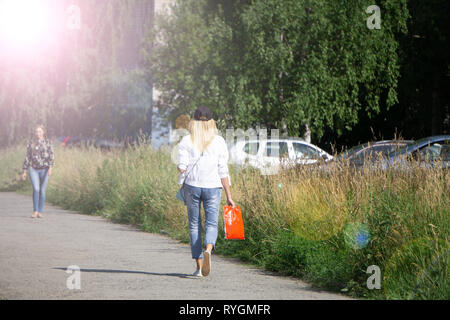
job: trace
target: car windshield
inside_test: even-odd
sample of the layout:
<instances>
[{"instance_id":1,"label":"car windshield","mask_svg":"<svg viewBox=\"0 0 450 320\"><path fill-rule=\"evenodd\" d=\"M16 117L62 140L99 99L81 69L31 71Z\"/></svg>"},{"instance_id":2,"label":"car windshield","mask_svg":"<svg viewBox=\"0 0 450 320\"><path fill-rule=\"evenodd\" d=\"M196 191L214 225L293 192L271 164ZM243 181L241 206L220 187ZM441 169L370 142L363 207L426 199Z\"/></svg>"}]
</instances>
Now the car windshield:
<instances>
[{"instance_id":1,"label":"car windshield","mask_svg":"<svg viewBox=\"0 0 450 320\"><path fill-rule=\"evenodd\" d=\"M369 144L367 143L363 144L361 144L351 148L352 149L346 150L348 151L343 152L337 156L337 159L346 159L350 157L355 153L364 148Z\"/></svg>"},{"instance_id":2,"label":"car windshield","mask_svg":"<svg viewBox=\"0 0 450 320\"><path fill-rule=\"evenodd\" d=\"M387 157L393 157L407 153L417 148L417 146L418 146L435 143L441 141L439 139L435 141L429 137L425 138L423 138L416 141L413 141L409 143L403 148L399 150L395 150L389 153Z\"/></svg>"}]
</instances>

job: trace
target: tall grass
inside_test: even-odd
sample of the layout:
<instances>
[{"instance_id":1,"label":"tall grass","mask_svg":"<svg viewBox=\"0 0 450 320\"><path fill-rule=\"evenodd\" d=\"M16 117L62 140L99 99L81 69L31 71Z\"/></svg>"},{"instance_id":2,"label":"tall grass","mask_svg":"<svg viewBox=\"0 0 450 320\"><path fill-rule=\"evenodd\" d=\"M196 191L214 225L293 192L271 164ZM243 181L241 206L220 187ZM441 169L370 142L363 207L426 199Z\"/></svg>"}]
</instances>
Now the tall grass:
<instances>
[{"instance_id":1,"label":"tall grass","mask_svg":"<svg viewBox=\"0 0 450 320\"><path fill-rule=\"evenodd\" d=\"M2 149L0 149L0 191L14 191L19 190L25 188L25 184L20 178L22 171L22 167L25 156L26 148L23 144Z\"/></svg>"},{"instance_id":2,"label":"tall grass","mask_svg":"<svg viewBox=\"0 0 450 320\"><path fill-rule=\"evenodd\" d=\"M450 299L450 288L448 280L449 222L449 175L445 170L416 168L406 171L392 171L384 172L377 170L355 171L343 163L326 172L314 171L306 167L283 171L274 176L263 176L256 170L249 168L239 169L230 167L233 199L242 209L246 231L246 241L228 241L223 238L223 221L219 220L219 235L216 248L219 253L234 256L267 269L303 278L322 288L344 292L353 296L377 299ZM169 153L155 150L148 146L142 145L132 150L105 153L95 149L55 149L56 165L48 187L48 201L63 207L89 214L100 214L116 221L138 225L145 231L166 233L175 238L185 242L189 241L185 206L174 198L178 188L176 165L171 161ZM2 150L0 157L0 187L4 190L29 190L29 183L20 182L18 175L26 148L22 146ZM373 264L381 269L381 289L368 289L366 269ZM226 203L223 196L222 207Z\"/></svg>"}]
</instances>

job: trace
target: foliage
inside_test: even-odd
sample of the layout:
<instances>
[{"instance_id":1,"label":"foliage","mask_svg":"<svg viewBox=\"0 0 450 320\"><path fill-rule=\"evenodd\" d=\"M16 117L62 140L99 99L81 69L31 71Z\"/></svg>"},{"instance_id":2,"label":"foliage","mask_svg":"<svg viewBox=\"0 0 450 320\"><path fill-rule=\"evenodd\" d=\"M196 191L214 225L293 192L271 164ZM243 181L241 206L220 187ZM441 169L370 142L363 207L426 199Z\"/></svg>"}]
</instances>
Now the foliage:
<instances>
[{"instance_id":1,"label":"foliage","mask_svg":"<svg viewBox=\"0 0 450 320\"><path fill-rule=\"evenodd\" d=\"M405 32L408 13L405 0L399 1L387 0L379 2L383 15L383 27L379 30L369 30L365 24L369 15L365 12L371 1L274 1L215 1L216 6L206 0L196 1L178 1L171 11L171 15L163 15L158 18L155 28L149 35L149 41L156 43L152 51L146 54L156 87L162 91L162 103L174 107L174 117L191 111L198 105L209 105L224 122L222 126L247 128L259 125L269 128L278 128L293 136L302 134L308 124L316 138L320 138L325 128L332 128L338 135L358 122L358 110L375 114L379 112L381 103L390 106L397 102L397 81L399 74L396 33Z\"/></svg>"},{"instance_id":2,"label":"foliage","mask_svg":"<svg viewBox=\"0 0 450 320\"><path fill-rule=\"evenodd\" d=\"M122 137L136 134L148 126L146 116L152 100L148 74L139 67L139 49L141 45L141 38L150 21L145 14L149 14L151 1L123 0L110 0L104 1L80 0L77 4L81 7L81 30L67 30L65 23L66 9L73 1L63 0L52 0L60 20L57 43L44 53L27 60L21 55L0 54L1 63L0 70L0 146L5 146L19 141L33 132L35 125L39 123L46 126L51 136L64 135L77 135L95 137Z\"/></svg>"},{"instance_id":3,"label":"foliage","mask_svg":"<svg viewBox=\"0 0 450 320\"><path fill-rule=\"evenodd\" d=\"M333 142L340 146L350 146L376 139L388 139L401 136L407 139L419 139L427 136L450 133L450 75L447 68L450 64L450 42L448 36L450 29L450 21L447 16L450 9L450 2L445 0L433 0L429 1L413 0L407 0L406 4L409 14L406 24L407 32L395 33L398 44L398 61L400 74L397 91L398 102L390 108L381 101L379 114L360 112L358 116L359 122L351 131L345 131L341 137L337 137L334 130L328 129L320 142L324 143ZM381 9L382 19L386 10ZM382 20L382 29L384 24Z\"/></svg>"}]
</instances>

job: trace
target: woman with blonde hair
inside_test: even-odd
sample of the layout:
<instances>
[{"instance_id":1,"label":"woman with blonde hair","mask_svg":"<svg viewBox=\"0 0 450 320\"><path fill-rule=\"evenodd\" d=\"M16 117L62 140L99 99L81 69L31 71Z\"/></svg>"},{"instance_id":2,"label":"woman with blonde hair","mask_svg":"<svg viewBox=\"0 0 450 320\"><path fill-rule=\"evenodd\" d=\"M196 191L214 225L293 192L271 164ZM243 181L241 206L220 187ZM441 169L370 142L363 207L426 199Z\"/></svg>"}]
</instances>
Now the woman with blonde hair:
<instances>
[{"instance_id":1,"label":"woman with blonde hair","mask_svg":"<svg viewBox=\"0 0 450 320\"><path fill-rule=\"evenodd\" d=\"M54 164L54 152L50 140L46 137L46 132L43 126L38 126L35 130L33 138L28 142L26 157L23 164L23 170L22 179L26 180L27 171L29 170L30 178L33 188L33 205L34 211L32 215L33 218L43 218L42 214L46 195L46 189L49 177L52 173L52 168Z\"/></svg>"},{"instance_id":2,"label":"woman with blonde hair","mask_svg":"<svg viewBox=\"0 0 450 320\"><path fill-rule=\"evenodd\" d=\"M188 218L192 258L196 260L196 270L193 276L207 276L211 269L211 254L215 247L218 231L219 208L221 200L222 187L225 191L228 205L236 207L231 197L230 180L228 169L228 152L225 140L217 134L216 124L209 109L205 107L200 107L195 111L193 119L189 123L189 135L183 137L178 146L178 169L181 174L179 184L184 183L184 192ZM202 253L202 234L201 205L202 201L205 214L205 227L204 249Z\"/></svg>"}]
</instances>

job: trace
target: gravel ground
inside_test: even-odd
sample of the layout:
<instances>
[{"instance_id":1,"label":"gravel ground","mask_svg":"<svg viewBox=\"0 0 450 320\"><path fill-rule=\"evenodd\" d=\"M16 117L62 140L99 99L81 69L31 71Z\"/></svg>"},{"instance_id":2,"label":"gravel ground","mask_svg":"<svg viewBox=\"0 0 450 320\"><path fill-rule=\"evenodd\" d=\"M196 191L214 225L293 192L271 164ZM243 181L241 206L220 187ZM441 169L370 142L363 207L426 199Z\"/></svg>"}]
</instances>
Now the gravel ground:
<instances>
[{"instance_id":1,"label":"gravel ground","mask_svg":"<svg viewBox=\"0 0 450 320\"><path fill-rule=\"evenodd\" d=\"M214 300L243 299L258 300L349 299L342 295L320 291L297 279L280 276L251 267L236 260L213 254L211 276L200 278L190 276L196 266L191 258L189 245L181 243L162 235L143 232L133 227L114 223L101 217L84 215L46 204L44 219L31 218L32 208L32 198L14 193L0 193L0 299L14 300L31 299L127 299ZM78 266L81 270L71 274L66 271L69 266ZM75 279L79 276L80 290Z\"/></svg>"}]
</instances>

